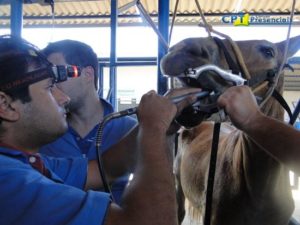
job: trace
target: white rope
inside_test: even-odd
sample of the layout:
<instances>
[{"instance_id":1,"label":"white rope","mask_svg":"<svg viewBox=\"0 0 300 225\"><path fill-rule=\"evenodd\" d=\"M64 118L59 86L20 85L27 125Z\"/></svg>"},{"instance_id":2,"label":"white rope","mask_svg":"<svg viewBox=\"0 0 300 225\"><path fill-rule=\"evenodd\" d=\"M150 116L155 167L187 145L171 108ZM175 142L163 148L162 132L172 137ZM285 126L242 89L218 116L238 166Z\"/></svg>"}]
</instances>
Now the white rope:
<instances>
[{"instance_id":1,"label":"white rope","mask_svg":"<svg viewBox=\"0 0 300 225\"><path fill-rule=\"evenodd\" d=\"M287 57L288 50L290 38L291 29L294 15L296 0L293 0L293 2L290 14L290 18L287 35L285 46L284 54L282 63L281 64L278 72L275 78L274 77L274 82L272 86L270 87L265 95L264 99L260 105L260 107L264 106L269 98L270 98L272 94L278 83L279 78L281 73L283 70Z\"/></svg>"},{"instance_id":2,"label":"white rope","mask_svg":"<svg viewBox=\"0 0 300 225\"><path fill-rule=\"evenodd\" d=\"M175 4L175 6L173 14L172 21L170 29L169 38L169 44L170 46L172 35L174 25L177 12L179 0L177 0Z\"/></svg>"},{"instance_id":3,"label":"white rope","mask_svg":"<svg viewBox=\"0 0 300 225\"><path fill-rule=\"evenodd\" d=\"M203 23L199 23L199 26L203 26L206 30L208 33L209 37L211 37L211 32L212 32L222 37L223 37L229 41L233 49L233 51L236 57L238 62L241 67L244 78L248 79L252 78L251 77L244 61L244 59L240 50L237 44L227 35L218 31L214 30L212 26L208 24L205 18L198 0L195 0L200 15L202 19Z\"/></svg>"},{"instance_id":4,"label":"white rope","mask_svg":"<svg viewBox=\"0 0 300 225\"><path fill-rule=\"evenodd\" d=\"M204 25L204 29L205 28L207 32L209 37L211 37L211 27L207 22L203 13L200 5L198 1L199 0L195 0L196 5L198 9L200 15Z\"/></svg>"}]
</instances>

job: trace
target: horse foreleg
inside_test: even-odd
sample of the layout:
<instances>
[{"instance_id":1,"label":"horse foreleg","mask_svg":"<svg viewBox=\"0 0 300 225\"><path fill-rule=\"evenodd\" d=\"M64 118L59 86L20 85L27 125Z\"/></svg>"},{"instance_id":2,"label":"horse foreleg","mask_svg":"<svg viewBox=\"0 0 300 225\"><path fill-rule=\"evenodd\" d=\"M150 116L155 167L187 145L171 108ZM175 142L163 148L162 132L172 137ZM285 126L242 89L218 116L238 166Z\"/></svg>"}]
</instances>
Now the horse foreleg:
<instances>
[{"instance_id":1,"label":"horse foreleg","mask_svg":"<svg viewBox=\"0 0 300 225\"><path fill-rule=\"evenodd\" d=\"M178 210L178 219L180 225L183 221L185 216L185 197L182 189L180 177L180 170L181 160L181 156L180 154L175 158L174 170L176 185L176 194Z\"/></svg>"}]
</instances>

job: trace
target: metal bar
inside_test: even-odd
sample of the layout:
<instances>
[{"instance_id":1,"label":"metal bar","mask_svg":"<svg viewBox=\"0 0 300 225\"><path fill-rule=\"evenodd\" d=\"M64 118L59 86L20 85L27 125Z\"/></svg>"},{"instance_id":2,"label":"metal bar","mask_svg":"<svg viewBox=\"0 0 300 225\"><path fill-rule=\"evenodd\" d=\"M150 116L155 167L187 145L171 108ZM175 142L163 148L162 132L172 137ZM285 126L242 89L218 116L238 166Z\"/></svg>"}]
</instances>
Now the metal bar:
<instances>
[{"instance_id":1,"label":"metal bar","mask_svg":"<svg viewBox=\"0 0 300 225\"><path fill-rule=\"evenodd\" d=\"M61 16L57 15L59 16L55 16L55 19L109 19L111 15L71 15ZM250 11L250 15L265 16L287 16L291 14L287 12L275 13L277 12L263 13L251 13ZM234 15L240 15L240 13L204 13L204 16L209 17L225 16ZM49 20L47 19L52 20L52 16L23 16L24 20L30 20L28 19L35 20L33 19L40 20L44 20L42 19ZM178 17L199 17L199 13L179 13L175 16ZM123 14L118 16L120 18L140 18L140 14L134 14L130 15L126 14ZM154 13L150 13L149 16L152 17L158 17L158 14ZM0 16L0 19L10 19L10 16ZM295 15L300 15L300 12L295 12ZM173 16L173 13L170 13L169 16ZM16 1L18 0L13 0Z\"/></svg>"},{"instance_id":2,"label":"metal bar","mask_svg":"<svg viewBox=\"0 0 300 225\"><path fill-rule=\"evenodd\" d=\"M116 66L115 65L117 60L116 53L116 44L117 30L118 22L117 24L118 14L118 7L117 9L118 4L118 0L111 0L111 37L110 56L110 68L109 72L110 78L110 92L109 90L110 95L108 100L113 106L117 110L116 92L117 80L116 78L117 74Z\"/></svg>"},{"instance_id":3,"label":"metal bar","mask_svg":"<svg viewBox=\"0 0 300 225\"><path fill-rule=\"evenodd\" d=\"M117 62L113 64L112 64L109 62L102 62L98 64L105 67L115 66L116 67L122 66L120 67L133 66L157 66L157 61L153 62Z\"/></svg>"},{"instance_id":4,"label":"metal bar","mask_svg":"<svg viewBox=\"0 0 300 225\"><path fill-rule=\"evenodd\" d=\"M157 61L157 57L118 57L118 62L155 62ZM107 62L111 59L108 57L102 57L97 60L100 62Z\"/></svg>"},{"instance_id":5,"label":"metal bar","mask_svg":"<svg viewBox=\"0 0 300 225\"><path fill-rule=\"evenodd\" d=\"M11 0L11 24L10 28L11 30L11 34L18 37L21 37L23 20L23 16L22 14L23 8L23 4L21 0Z\"/></svg>"},{"instance_id":6,"label":"metal bar","mask_svg":"<svg viewBox=\"0 0 300 225\"><path fill-rule=\"evenodd\" d=\"M99 86L98 93L99 97L103 98L104 96L103 97L104 92L103 94L104 86L104 65L103 65L99 63L98 79Z\"/></svg>"},{"instance_id":7,"label":"metal bar","mask_svg":"<svg viewBox=\"0 0 300 225\"><path fill-rule=\"evenodd\" d=\"M168 49L168 42L164 39L163 35L159 32L155 24L152 20L150 16L148 14L146 10L140 2L139 0L136 5L140 12L141 16L145 22L146 23L151 26L154 31L157 35L161 44L166 48L164 49Z\"/></svg>"},{"instance_id":8,"label":"metal bar","mask_svg":"<svg viewBox=\"0 0 300 225\"><path fill-rule=\"evenodd\" d=\"M83 19L81 20L88 19L108 19L111 17L108 15L87 15L85 16L56 16L56 20L57 22L56 27L108 27L108 23L96 24L87 24L83 23L73 24L59 24L59 20L63 20L64 19L68 20L75 19ZM52 20L52 16L24 16L23 18L25 22L23 27L44 28L52 27L52 24L45 24L37 25L34 23L27 24L27 20L33 20L31 21L40 20ZM9 27L8 21L10 20L10 16L0 16L0 21L2 21L2 24L0 24L0 28L5 28ZM144 23L138 22L124 22L119 24L118 26L144 26ZM234 15L236 14L222 13L204 13L205 17L220 17L226 15ZM281 16L288 15L288 13L262 13L264 14L256 13L250 13L254 16L256 15L277 16ZM177 18L186 17L196 17L200 15L196 14L190 13L188 14L177 14ZM140 18L140 15L132 14L134 15L121 15L117 17L121 18ZM188 22L183 21L175 23L178 25L192 25L199 24L196 22ZM228 26L228 24L224 24L221 20L217 22L211 22L212 24L220 26ZM151 18L155 21L157 17L157 14L150 14ZM293 23L294 26L299 26L300 22L295 20ZM300 13L296 12L295 15L300 15ZM253 24L252 26L261 26ZM170 16L174 15L171 12ZM7 20L6 24L3 23Z\"/></svg>"},{"instance_id":9,"label":"metal bar","mask_svg":"<svg viewBox=\"0 0 300 225\"><path fill-rule=\"evenodd\" d=\"M118 8L118 12L120 13L127 10L132 7L136 5L137 0L135 0L133 1L128 3Z\"/></svg>"},{"instance_id":10,"label":"metal bar","mask_svg":"<svg viewBox=\"0 0 300 225\"><path fill-rule=\"evenodd\" d=\"M158 19L158 24L159 30L163 37L166 41L168 44L168 39L169 15L169 0L157 0L159 1L158 10L159 14ZM158 94L163 94L167 91L168 87L168 82L166 77L164 77L160 69L160 62L162 58L167 52L167 51L163 45L159 40L158 43L158 59L157 66L158 64L157 74L158 88L157 86Z\"/></svg>"}]
</instances>

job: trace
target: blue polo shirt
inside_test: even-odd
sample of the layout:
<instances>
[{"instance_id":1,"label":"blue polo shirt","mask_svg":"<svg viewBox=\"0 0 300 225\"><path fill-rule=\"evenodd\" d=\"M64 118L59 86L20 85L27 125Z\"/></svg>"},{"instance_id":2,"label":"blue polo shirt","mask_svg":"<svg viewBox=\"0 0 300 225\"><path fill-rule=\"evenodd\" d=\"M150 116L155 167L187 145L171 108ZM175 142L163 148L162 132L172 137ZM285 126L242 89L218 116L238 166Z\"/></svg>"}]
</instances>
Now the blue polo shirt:
<instances>
[{"instance_id":1,"label":"blue polo shirt","mask_svg":"<svg viewBox=\"0 0 300 225\"><path fill-rule=\"evenodd\" d=\"M76 132L71 126L65 134L65 135L58 139L56 141L44 146L40 150L40 152L49 156L58 157L81 157L87 158L90 160L96 159L97 155L95 145L95 139L98 127L97 124L89 133L86 137L82 138ZM136 120L131 117L127 116L116 119L110 121L106 125L103 131L102 145L101 149L101 153L103 153L116 143L123 137L137 124ZM113 183L112 188L112 192L116 203L120 203L121 197L124 190L128 181L128 175L127 175L120 178ZM104 116L114 112L112 105L103 99L100 99L100 104L102 104L104 111Z\"/></svg>"},{"instance_id":2,"label":"blue polo shirt","mask_svg":"<svg viewBox=\"0 0 300 225\"><path fill-rule=\"evenodd\" d=\"M42 156L46 166L50 173L50 178L46 177L31 167L27 157L21 152L16 150L0 147L0 224L33 225L33 224L54 225L62 225L66 224L73 225L80 225L84 224L95 225L104 224L105 215L110 202L109 196L105 193L90 191L86 192L82 190L84 186L87 174L87 160L82 158L59 159Z\"/></svg>"}]
</instances>

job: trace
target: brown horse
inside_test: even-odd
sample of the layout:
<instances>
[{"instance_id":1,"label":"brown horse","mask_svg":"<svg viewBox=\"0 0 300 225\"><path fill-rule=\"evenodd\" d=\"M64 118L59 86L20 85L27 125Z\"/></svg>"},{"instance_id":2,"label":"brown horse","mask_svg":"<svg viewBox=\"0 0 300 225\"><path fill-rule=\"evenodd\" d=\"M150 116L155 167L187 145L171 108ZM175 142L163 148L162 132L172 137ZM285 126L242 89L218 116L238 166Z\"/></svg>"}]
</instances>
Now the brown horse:
<instances>
[{"instance_id":1,"label":"brown horse","mask_svg":"<svg viewBox=\"0 0 300 225\"><path fill-rule=\"evenodd\" d=\"M229 123L223 123L221 127L213 196L211 225L286 225L291 217L294 207L289 181L288 168L269 155L265 151L242 132L234 127ZM178 195L182 194L186 198L179 197L179 219L183 220L184 198L188 214L198 224L202 224L205 202L206 187L213 130L213 122L204 122L191 129L185 130L181 133L181 137L175 170L178 181ZM229 69L223 52L212 38L190 38L182 41L171 48L169 52L162 60L161 67L164 73L175 77L183 72L188 68L194 68L206 64L214 64L224 69ZM285 42L273 43L263 40L236 41L240 49L251 77L267 69L278 69L283 59ZM283 121L283 110L274 99L270 98L261 110L267 115ZM300 36L291 39L288 51L288 58L300 49ZM282 94L283 88L283 76L281 73L276 89ZM228 40L222 40L231 56L235 58Z\"/></svg>"}]
</instances>

